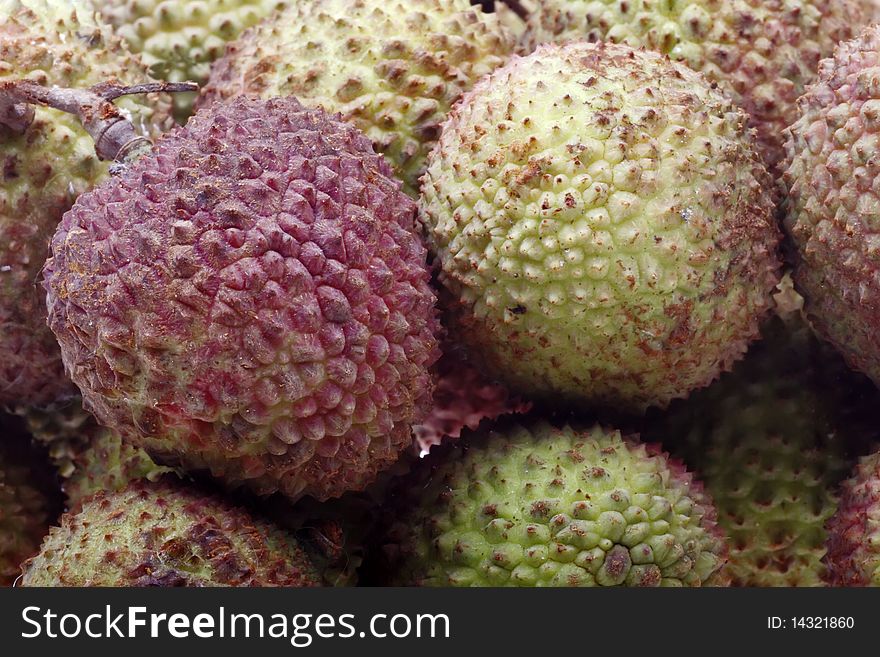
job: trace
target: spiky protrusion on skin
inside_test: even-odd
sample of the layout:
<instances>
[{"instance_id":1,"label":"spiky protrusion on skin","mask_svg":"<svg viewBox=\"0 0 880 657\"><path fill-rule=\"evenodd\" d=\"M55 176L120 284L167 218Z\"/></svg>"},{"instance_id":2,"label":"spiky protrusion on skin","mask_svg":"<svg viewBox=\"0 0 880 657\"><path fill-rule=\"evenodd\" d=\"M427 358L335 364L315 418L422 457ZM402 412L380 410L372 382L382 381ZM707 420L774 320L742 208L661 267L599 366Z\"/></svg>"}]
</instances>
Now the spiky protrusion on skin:
<instances>
[{"instance_id":1,"label":"spiky protrusion on skin","mask_svg":"<svg viewBox=\"0 0 880 657\"><path fill-rule=\"evenodd\" d=\"M439 586L659 586L723 584L718 574L726 559L725 541L716 528L714 508L702 488L679 462L670 460L654 445L645 445L598 427L588 430L534 423L523 425L504 423L498 430L469 433L423 459L411 480L405 480L391 500L401 511L385 539L385 550L396 567L390 578L397 584Z\"/></svg>"},{"instance_id":2,"label":"spiky protrusion on skin","mask_svg":"<svg viewBox=\"0 0 880 657\"><path fill-rule=\"evenodd\" d=\"M40 455L30 448L25 437L17 434L4 417L0 417L0 586L11 586L20 573L20 564L38 551L40 543L56 516L59 496L56 483L48 465L41 462Z\"/></svg>"},{"instance_id":3,"label":"spiky protrusion on skin","mask_svg":"<svg viewBox=\"0 0 880 657\"><path fill-rule=\"evenodd\" d=\"M99 493L85 503L77 513L64 515L59 527L53 528L43 543L39 554L22 565L22 586L319 586L320 579L313 565L292 537L270 524L216 498L182 485L172 478L153 482L138 480L116 494Z\"/></svg>"},{"instance_id":4,"label":"spiky protrusion on skin","mask_svg":"<svg viewBox=\"0 0 880 657\"><path fill-rule=\"evenodd\" d=\"M68 510L77 510L85 500L99 492L113 493L124 489L129 483L139 480L155 481L164 475L176 473L174 469L156 464L153 460L143 449L122 441L118 434L107 429L100 428L90 436L87 446L78 452L72 462L72 473L63 483L63 489L67 499Z\"/></svg>"},{"instance_id":5,"label":"spiky protrusion on skin","mask_svg":"<svg viewBox=\"0 0 880 657\"><path fill-rule=\"evenodd\" d=\"M880 257L880 191L876 182L880 177L880 161L876 156L880 133L880 26L869 27L858 39L839 45L833 58L821 61L818 80L799 101L800 118L789 128L787 144L788 165L783 178L788 193L785 203L785 227L791 237L795 284L805 299L805 308L814 327L840 350L850 364L880 384Z\"/></svg>"},{"instance_id":6,"label":"spiky protrusion on skin","mask_svg":"<svg viewBox=\"0 0 880 657\"><path fill-rule=\"evenodd\" d=\"M528 397L587 401L630 410L662 405L710 382L742 355L771 306L771 293L779 278L778 240L770 178L754 151L744 114L696 73L657 54L618 45L573 43L562 46L542 46L533 56L515 59L478 83L451 112L422 182L422 215L428 239L441 267L439 278L452 296L450 334L485 362L489 373Z\"/></svg>"},{"instance_id":7,"label":"spiky protrusion on skin","mask_svg":"<svg viewBox=\"0 0 880 657\"><path fill-rule=\"evenodd\" d=\"M135 479L146 479L154 481L164 474L176 472L171 468L159 465L142 449L122 441L119 435L98 425L93 415L82 409L81 399L73 399L66 404L44 409L30 409L19 414L23 417L25 427L35 441L47 449L49 457L62 479L62 488L67 498L67 509L76 509L86 499L99 491L119 491Z\"/></svg>"},{"instance_id":8,"label":"spiky protrusion on skin","mask_svg":"<svg viewBox=\"0 0 880 657\"><path fill-rule=\"evenodd\" d=\"M0 126L0 325L0 406L12 407L49 404L72 393L74 388L65 376L56 340L46 326L45 297L37 282L48 251L47 245L64 211L70 207L77 196L107 177L109 165L98 160L94 143L75 117L49 108L37 107L23 134ZM0 0L0 13L5 17L0 26L0 83L23 78L44 86L83 88L112 80L139 83L150 79L143 64L124 49L108 28L100 27L82 2L64 0ZM160 97L123 98L118 105L144 133L156 133L170 126L169 105Z\"/></svg>"},{"instance_id":9,"label":"spiky protrusion on skin","mask_svg":"<svg viewBox=\"0 0 880 657\"><path fill-rule=\"evenodd\" d=\"M813 337L810 328L794 314L785 322L778 319L764 326L764 340L754 345L743 360L711 386L672 406L668 416L650 425L647 438L663 440L673 453L683 458L705 484L717 507L719 524L729 538L730 558L724 570L736 586L821 586L825 570L822 563L827 535L824 525L836 509L835 488L849 467L847 432L856 428L840 424L837 412L841 402L828 388L845 388L846 384L833 375L846 367L831 350Z\"/></svg>"},{"instance_id":10,"label":"spiky protrusion on skin","mask_svg":"<svg viewBox=\"0 0 880 657\"><path fill-rule=\"evenodd\" d=\"M440 124L452 105L476 80L503 63L514 49L514 37L494 14L485 14L466 0L299 0L282 14L246 32L215 65L196 107L204 107L217 100L250 93L266 97L293 95L305 103L343 114L370 137L377 151L389 158L410 193L416 195L426 156L439 135Z\"/></svg>"},{"instance_id":11,"label":"spiky protrusion on skin","mask_svg":"<svg viewBox=\"0 0 880 657\"><path fill-rule=\"evenodd\" d=\"M435 300L429 285L425 250L413 231L415 206L392 178L390 168L358 130L321 111L303 108L294 98L262 101L240 98L202 112L158 143L156 150L95 191L81 196L59 227L45 271L50 319L72 378L82 390L85 405L102 423L165 464L206 470L231 485L246 484L260 494L279 490L293 499L308 493L322 500L364 486L411 441L410 427L428 412L432 389L429 368L437 358Z\"/></svg>"},{"instance_id":12,"label":"spiky protrusion on skin","mask_svg":"<svg viewBox=\"0 0 880 657\"><path fill-rule=\"evenodd\" d=\"M476 429L483 420L494 420L502 415L525 413L531 409L531 403L511 394L504 385L487 377L463 352L450 342L441 345L442 355L435 368L435 385L432 408L428 416L412 428L421 449L426 452L434 445L439 445L444 438L458 438L464 429Z\"/></svg>"},{"instance_id":13,"label":"spiky protrusion on skin","mask_svg":"<svg viewBox=\"0 0 880 657\"><path fill-rule=\"evenodd\" d=\"M227 44L237 38L244 30L289 4L286 0L201 0L195 3L182 0L91 0L99 9L102 18L111 24L133 52L140 54L154 76L160 79L176 82L192 81L203 84L208 80L211 63L223 54ZM175 114L183 121L191 114L195 93L175 98Z\"/></svg>"},{"instance_id":14,"label":"spiky protrusion on skin","mask_svg":"<svg viewBox=\"0 0 880 657\"><path fill-rule=\"evenodd\" d=\"M834 586L880 586L880 451L861 459L852 478L842 485L839 509L828 524L828 550L825 560L828 570L829 583Z\"/></svg>"},{"instance_id":15,"label":"spiky protrusion on skin","mask_svg":"<svg viewBox=\"0 0 880 657\"><path fill-rule=\"evenodd\" d=\"M579 39L616 42L657 51L704 74L709 81L720 84L736 103L747 112L758 135L758 143L768 165L774 170L783 158L783 131L797 116L796 101L816 75L816 69L821 58L830 56L837 43L853 37L870 19L864 0L685 0L678 2L659 2L647 0L539 0L530 15L527 30L521 41L524 52L530 52L540 42Z\"/></svg>"}]
</instances>

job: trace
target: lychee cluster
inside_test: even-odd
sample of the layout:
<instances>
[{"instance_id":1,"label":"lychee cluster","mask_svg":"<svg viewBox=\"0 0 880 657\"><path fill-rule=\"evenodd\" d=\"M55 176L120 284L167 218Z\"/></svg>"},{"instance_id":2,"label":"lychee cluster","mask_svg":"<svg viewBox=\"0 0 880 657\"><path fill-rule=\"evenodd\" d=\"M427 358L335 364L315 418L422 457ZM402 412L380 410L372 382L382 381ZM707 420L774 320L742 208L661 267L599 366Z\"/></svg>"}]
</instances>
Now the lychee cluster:
<instances>
[{"instance_id":1,"label":"lychee cluster","mask_svg":"<svg viewBox=\"0 0 880 657\"><path fill-rule=\"evenodd\" d=\"M707 80L718 84L749 114L751 126L757 131L757 145L771 168L776 169L783 159L784 129L798 118L797 99L814 80L820 60L831 55L837 43L852 38L871 18L869 3L858 0L693 0L669 3L645 0L540 0L529 17L527 30L521 41L525 52L546 41L562 42L574 39L584 39L591 42L605 41L654 50L703 74Z\"/></svg>"},{"instance_id":2,"label":"lychee cluster","mask_svg":"<svg viewBox=\"0 0 880 657\"><path fill-rule=\"evenodd\" d=\"M566 0L482 2L467 0L0 0L0 583L33 586L880 586L880 389L880 240L880 26L867 27L868 0Z\"/></svg>"},{"instance_id":3,"label":"lychee cluster","mask_svg":"<svg viewBox=\"0 0 880 657\"><path fill-rule=\"evenodd\" d=\"M369 137L377 151L388 158L410 193L417 194L425 159L440 133L440 126L451 106L476 80L501 65L514 49L515 39L494 14L486 14L466 0L297 0L275 21L266 21L243 35L215 65L199 102L199 106L249 93L267 98L292 94L303 102L342 114Z\"/></svg>"}]
</instances>

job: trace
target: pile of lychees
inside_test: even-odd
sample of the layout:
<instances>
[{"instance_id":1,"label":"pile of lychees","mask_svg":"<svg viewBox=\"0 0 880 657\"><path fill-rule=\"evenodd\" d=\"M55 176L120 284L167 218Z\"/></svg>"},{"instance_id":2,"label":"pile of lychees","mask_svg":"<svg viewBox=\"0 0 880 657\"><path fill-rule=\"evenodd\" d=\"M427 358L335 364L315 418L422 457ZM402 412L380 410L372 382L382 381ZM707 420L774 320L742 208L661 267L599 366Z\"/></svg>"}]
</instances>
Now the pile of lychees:
<instances>
[{"instance_id":1,"label":"pile of lychees","mask_svg":"<svg viewBox=\"0 0 880 657\"><path fill-rule=\"evenodd\" d=\"M471 2L467 0L0 0L0 583L36 586L331 585L527 586L880 585L880 426L876 421L880 379L880 32L872 0L546 0Z\"/></svg>"}]
</instances>

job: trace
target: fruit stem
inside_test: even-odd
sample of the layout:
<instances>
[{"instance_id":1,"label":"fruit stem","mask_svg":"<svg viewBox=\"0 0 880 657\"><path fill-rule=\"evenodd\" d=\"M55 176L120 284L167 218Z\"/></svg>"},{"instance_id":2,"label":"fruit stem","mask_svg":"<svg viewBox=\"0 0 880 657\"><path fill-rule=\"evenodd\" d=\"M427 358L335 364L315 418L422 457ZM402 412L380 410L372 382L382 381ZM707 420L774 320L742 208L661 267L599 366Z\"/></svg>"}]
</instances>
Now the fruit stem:
<instances>
[{"instance_id":1,"label":"fruit stem","mask_svg":"<svg viewBox=\"0 0 880 657\"><path fill-rule=\"evenodd\" d=\"M34 121L34 111L32 105L43 105L78 116L84 128L94 140L96 152L100 160L111 160L124 164L135 160L153 145L147 137L138 134L132 124L111 101L125 95L164 92L169 93L197 91L199 87L193 83L148 83L130 86L124 86L108 82L86 89L46 87L29 80L16 80L0 83L0 126L5 126L15 134L22 134Z\"/></svg>"}]
</instances>

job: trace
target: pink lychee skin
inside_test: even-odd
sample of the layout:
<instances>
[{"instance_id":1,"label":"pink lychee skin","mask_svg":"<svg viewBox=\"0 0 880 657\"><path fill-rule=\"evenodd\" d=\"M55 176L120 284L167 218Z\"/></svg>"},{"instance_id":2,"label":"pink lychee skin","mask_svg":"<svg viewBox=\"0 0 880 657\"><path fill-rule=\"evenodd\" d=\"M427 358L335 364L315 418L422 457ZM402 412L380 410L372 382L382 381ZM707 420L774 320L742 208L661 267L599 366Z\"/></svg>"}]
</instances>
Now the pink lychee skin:
<instances>
[{"instance_id":1,"label":"pink lychee skin","mask_svg":"<svg viewBox=\"0 0 880 657\"><path fill-rule=\"evenodd\" d=\"M230 485L244 484L262 495L279 490L293 500L305 494L324 499L364 487L411 442L411 428L430 408L432 389L429 369L439 354L434 334L439 330L424 248L414 232L415 205L392 178L390 168L358 130L321 111L303 108L295 99L253 100L241 98L212 106L161 140L152 153L97 189L81 196L59 226L45 270L49 323L61 345L65 367L100 421L150 452L159 461L210 472Z\"/></svg>"},{"instance_id":2,"label":"pink lychee skin","mask_svg":"<svg viewBox=\"0 0 880 657\"><path fill-rule=\"evenodd\" d=\"M785 193L784 224L791 242L789 258L794 266L794 280L813 327L839 350L849 364L880 384L880 333L876 329L880 320L880 185L880 161L875 154L880 137L880 25L868 27L858 38L838 44L833 57L820 61L817 79L797 102L801 117L787 130L787 161L782 180Z\"/></svg>"},{"instance_id":3,"label":"pink lychee skin","mask_svg":"<svg viewBox=\"0 0 880 657\"><path fill-rule=\"evenodd\" d=\"M427 451L434 445L439 445L444 438L458 438L464 429L476 430L483 420L494 420L506 414L523 414L531 409L532 403L510 392L503 384L488 377L449 341L441 345L442 354L436 366L436 382L433 398L433 407L427 418L412 428L421 450Z\"/></svg>"},{"instance_id":4,"label":"pink lychee skin","mask_svg":"<svg viewBox=\"0 0 880 657\"><path fill-rule=\"evenodd\" d=\"M828 583L833 586L880 586L880 452L861 458L852 478L842 485L839 507L827 524L828 535L826 561Z\"/></svg>"}]
</instances>

